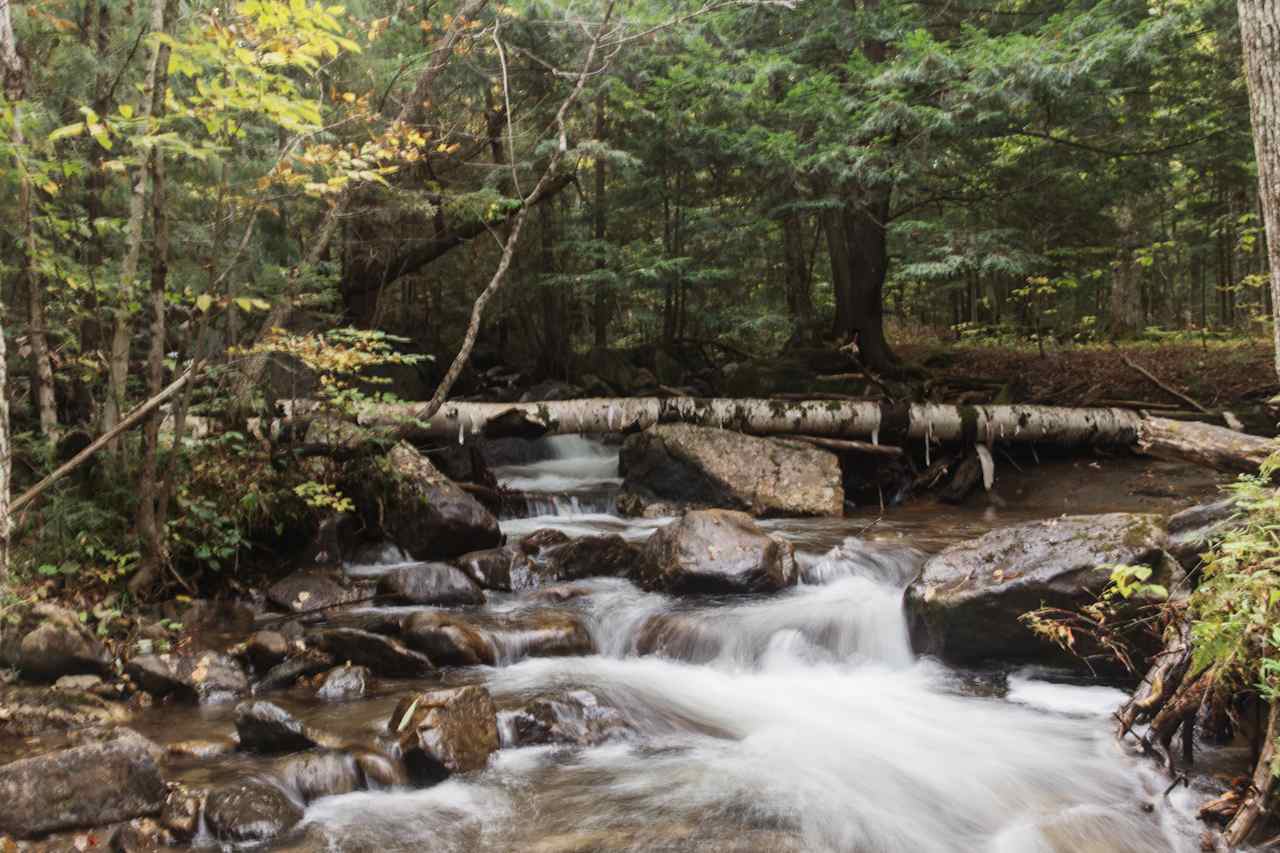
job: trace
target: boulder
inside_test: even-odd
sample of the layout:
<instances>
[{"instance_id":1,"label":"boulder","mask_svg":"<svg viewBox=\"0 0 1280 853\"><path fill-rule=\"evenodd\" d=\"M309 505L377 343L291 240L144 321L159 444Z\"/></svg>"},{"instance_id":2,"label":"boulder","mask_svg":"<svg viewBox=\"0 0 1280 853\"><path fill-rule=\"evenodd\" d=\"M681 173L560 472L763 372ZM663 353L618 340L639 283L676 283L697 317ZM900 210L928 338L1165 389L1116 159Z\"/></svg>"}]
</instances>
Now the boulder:
<instances>
[{"instance_id":1,"label":"boulder","mask_svg":"<svg viewBox=\"0 0 1280 853\"><path fill-rule=\"evenodd\" d=\"M320 746L333 746L337 744L332 737L314 730L274 703L263 701L242 702L236 709L235 724L241 750L263 754L296 752Z\"/></svg>"},{"instance_id":2,"label":"boulder","mask_svg":"<svg viewBox=\"0 0 1280 853\"><path fill-rule=\"evenodd\" d=\"M247 781L226 786L208 793L204 808L204 821L208 830L215 839L234 844L262 844L293 828L302 818L304 810L279 788L263 781Z\"/></svg>"},{"instance_id":3,"label":"boulder","mask_svg":"<svg viewBox=\"0 0 1280 853\"><path fill-rule=\"evenodd\" d=\"M103 645L72 611L47 603L40 603L21 615L16 623L0 622L0 667L16 668L24 679L52 682L65 675L82 674L108 675L113 661Z\"/></svg>"},{"instance_id":4,"label":"boulder","mask_svg":"<svg viewBox=\"0 0 1280 853\"><path fill-rule=\"evenodd\" d=\"M525 570L528 562L528 555L519 548L508 545L500 547L471 552L456 558L452 563L485 590L512 591L512 577Z\"/></svg>"},{"instance_id":5,"label":"boulder","mask_svg":"<svg viewBox=\"0 0 1280 853\"><path fill-rule=\"evenodd\" d=\"M366 667L375 674L385 677L420 677L434 674L436 670L434 663L425 655L412 650L393 638L353 628L333 628L320 631L313 637L316 644L339 660L351 662Z\"/></svg>"},{"instance_id":6,"label":"boulder","mask_svg":"<svg viewBox=\"0 0 1280 853\"><path fill-rule=\"evenodd\" d=\"M492 628L501 663L510 663L529 657L562 657L594 654L595 648L591 635L579 615L571 611L540 608L527 614L507 618Z\"/></svg>"},{"instance_id":7,"label":"boulder","mask_svg":"<svg viewBox=\"0 0 1280 853\"><path fill-rule=\"evenodd\" d=\"M117 729L96 740L0 765L0 835L28 838L59 830L86 827L95 827L157 813L165 800L166 787L159 770L161 752L157 746L131 729Z\"/></svg>"},{"instance_id":8,"label":"boulder","mask_svg":"<svg viewBox=\"0 0 1280 853\"><path fill-rule=\"evenodd\" d=\"M453 614L436 611L426 611L411 615L403 623L402 635L405 644L425 654L432 660L442 666L459 666L492 665L496 662L496 648L489 634Z\"/></svg>"},{"instance_id":9,"label":"boulder","mask_svg":"<svg viewBox=\"0 0 1280 853\"><path fill-rule=\"evenodd\" d=\"M1032 633L1019 620L1024 613L1045 606L1076 610L1094 601L1108 585L1114 565L1146 565L1155 569L1151 582L1170 586L1180 570L1164 550L1168 540L1162 519L1156 515L1117 513L1091 516L1069 516L999 529L973 540L948 547L925 563L920 576L908 587L904 602L915 651L964 662L987 658L1032 659L1055 654L1055 648Z\"/></svg>"},{"instance_id":10,"label":"boulder","mask_svg":"<svg viewBox=\"0 0 1280 853\"><path fill-rule=\"evenodd\" d=\"M399 702L388 723L388 730L396 738L410 776L417 785L428 785L441 781L452 774L484 769L491 754L499 748L495 706L487 688L470 685L465 687L408 695Z\"/></svg>"},{"instance_id":11,"label":"boulder","mask_svg":"<svg viewBox=\"0 0 1280 853\"><path fill-rule=\"evenodd\" d=\"M1167 523L1169 538L1167 549L1188 571L1194 570L1200 563L1200 554L1208 550L1212 541L1231 528L1240 510L1233 497L1215 502L1191 507L1170 516Z\"/></svg>"},{"instance_id":12,"label":"boulder","mask_svg":"<svg viewBox=\"0 0 1280 853\"><path fill-rule=\"evenodd\" d=\"M226 655L214 652L204 652L199 654L169 653L134 657L126 666L126 672L139 687L157 697L171 694L185 700L208 704L231 702L249 693L248 678L238 662Z\"/></svg>"},{"instance_id":13,"label":"boulder","mask_svg":"<svg viewBox=\"0 0 1280 853\"><path fill-rule=\"evenodd\" d=\"M289 612L302 613L333 607L353 600L357 597L354 592L344 587L331 572L315 570L306 570L293 573L269 587L266 594L269 601L278 607Z\"/></svg>"},{"instance_id":14,"label":"boulder","mask_svg":"<svg viewBox=\"0 0 1280 853\"><path fill-rule=\"evenodd\" d=\"M503 746L520 746L558 744L590 746L628 735L633 731L618 709L601 705L595 695L585 690L574 690L555 697L537 699L507 716L506 730L513 741Z\"/></svg>"},{"instance_id":15,"label":"boulder","mask_svg":"<svg viewBox=\"0 0 1280 853\"><path fill-rule=\"evenodd\" d=\"M332 670L325 674L316 692L317 697L327 701L340 701L361 698L366 694L372 675L368 668L362 666L346 665Z\"/></svg>"},{"instance_id":16,"label":"boulder","mask_svg":"<svg viewBox=\"0 0 1280 853\"><path fill-rule=\"evenodd\" d=\"M794 585L797 579L797 567L792 544L763 532L746 513L724 510L699 510L690 512L654 533L646 543L637 578L643 586L676 594L773 592Z\"/></svg>"},{"instance_id":17,"label":"boulder","mask_svg":"<svg viewBox=\"0 0 1280 853\"><path fill-rule=\"evenodd\" d=\"M628 437L622 447L619 463L626 492L669 501L748 511L757 516L842 516L844 497L839 459L835 454L801 442L751 436L728 430L684 424L660 424Z\"/></svg>"},{"instance_id":18,"label":"boulder","mask_svg":"<svg viewBox=\"0 0 1280 853\"><path fill-rule=\"evenodd\" d=\"M475 605L484 604L485 596L478 584L459 569L446 563L430 562L416 564L395 569L382 576L378 585L378 594L388 600L401 603L440 606Z\"/></svg>"},{"instance_id":19,"label":"boulder","mask_svg":"<svg viewBox=\"0 0 1280 853\"><path fill-rule=\"evenodd\" d=\"M581 537L546 549L541 558L549 567L549 574L557 580L568 581L600 576L617 577L629 577L634 574L641 559L643 550L641 545L627 541L617 534Z\"/></svg>"},{"instance_id":20,"label":"boulder","mask_svg":"<svg viewBox=\"0 0 1280 853\"><path fill-rule=\"evenodd\" d=\"M380 530L414 559L423 561L449 559L472 551L499 546L503 540L496 518L473 497L441 474L424 456L408 443L400 442L381 458L354 467L353 475L344 485L344 492L350 496L369 529Z\"/></svg>"}]
</instances>

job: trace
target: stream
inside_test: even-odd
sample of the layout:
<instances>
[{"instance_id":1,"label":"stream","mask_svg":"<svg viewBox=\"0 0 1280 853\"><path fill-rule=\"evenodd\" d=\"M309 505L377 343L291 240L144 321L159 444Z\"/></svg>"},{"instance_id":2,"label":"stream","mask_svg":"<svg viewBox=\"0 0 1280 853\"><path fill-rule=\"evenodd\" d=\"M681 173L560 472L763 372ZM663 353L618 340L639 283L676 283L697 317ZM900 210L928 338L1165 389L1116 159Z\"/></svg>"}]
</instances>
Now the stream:
<instances>
[{"instance_id":1,"label":"stream","mask_svg":"<svg viewBox=\"0 0 1280 853\"><path fill-rule=\"evenodd\" d=\"M1056 506L1024 505L1015 509L937 510L821 520L770 520L763 526L794 541L803 570L800 587L772 597L681 600L641 590L624 580L603 577L576 583L586 593L554 606L579 610L599 652L593 656L527 659L508 665L451 670L443 684L485 683L499 706L504 745L485 770L421 790L383 790L326 797L308 805L300 832L276 843L274 849L356 851L530 851L552 853L599 851L978 851L1096 853L1198 850L1202 827L1193 817L1207 790L1194 783L1165 794L1169 779L1151 762L1134 756L1113 740L1110 714L1126 696L1120 688L1081 681L1066 673L1028 669L956 670L912 654L901 609L902 592L929 552L999 525L1060 511ZM509 539L552 526L572 536L612 533L639 540L670 519L623 519L610 512L619 481L615 453L601 445L571 436L552 440L550 459L496 471L503 484L531 494L527 516L501 522ZM625 717L628 734L596 746L510 747L510 712L532 698L583 689ZM300 687L270 698L313 725L372 740L406 690L440 682L380 681L364 700L324 705ZM153 709L136 727L161 742L231 736L232 708L212 706L195 710ZM179 778L198 783L268 772L261 758L231 753L177 768ZM516 612L547 606L518 595L490 594L486 610ZM666 625L659 653L639 655L645 622L658 615ZM401 558L391 548L378 561L347 567L352 575L378 575ZM364 613L407 613L412 609L365 607Z\"/></svg>"}]
</instances>

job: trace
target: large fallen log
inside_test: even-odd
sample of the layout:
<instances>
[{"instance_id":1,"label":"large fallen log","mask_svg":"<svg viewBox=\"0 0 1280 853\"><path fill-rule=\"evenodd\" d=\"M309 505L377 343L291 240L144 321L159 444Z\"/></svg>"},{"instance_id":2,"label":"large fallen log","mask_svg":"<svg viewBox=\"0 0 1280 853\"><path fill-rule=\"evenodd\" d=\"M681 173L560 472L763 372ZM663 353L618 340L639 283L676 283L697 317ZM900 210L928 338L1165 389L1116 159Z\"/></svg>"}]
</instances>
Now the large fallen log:
<instances>
[{"instance_id":1,"label":"large fallen log","mask_svg":"<svg viewBox=\"0 0 1280 853\"><path fill-rule=\"evenodd\" d=\"M422 404L372 405L359 412L357 423L418 442L503 437L533 438L559 434L632 433L660 423L685 423L731 429L755 435L794 435L910 446L913 442L973 444L1036 443L1065 447L1098 446L1130 447L1157 457L1182 460L1233 472L1253 471L1277 446L1272 440L1206 424L1179 422L1118 408L1076 408L1030 405L892 404L874 401L736 399L675 397L671 398L605 398L519 403L450 402L443 405L428 422L416 420ZM291 401L286 408L290 423L304 422L317 407L313 401Z\"/></svg>"}]
</instances>

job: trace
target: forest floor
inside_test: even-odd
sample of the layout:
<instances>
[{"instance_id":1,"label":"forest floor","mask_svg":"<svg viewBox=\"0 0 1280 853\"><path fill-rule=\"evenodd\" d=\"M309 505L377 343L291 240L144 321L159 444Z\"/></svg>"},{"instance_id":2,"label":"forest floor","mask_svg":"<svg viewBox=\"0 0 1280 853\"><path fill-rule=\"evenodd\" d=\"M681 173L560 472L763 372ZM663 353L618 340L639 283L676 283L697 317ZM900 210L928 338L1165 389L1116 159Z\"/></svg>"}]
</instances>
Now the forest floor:
<instances>
[{"instance_id":1,"label":"forest floor","mask_svg":"<svg viewBox=\"0 0 1280 853\"><path fill-rule=\"evenodd\" d=\"M1270 340L1254 338L1225 341L1136 342L1118 345L1103 344L1048 348L1043 356L1035 347L992 346L967 343L938 348L937 344L907 344L898 349L907 361L926 364L937 383L947 384L980 378L1005 389L1008 401L1066 406L1144 404L1159 409L1187 409L1191 407L1128 363L1140 365L1166 385L1212 410L1255 408L1280 391L1274 368L1274 353Z\"/></svg>"}]
</instances>

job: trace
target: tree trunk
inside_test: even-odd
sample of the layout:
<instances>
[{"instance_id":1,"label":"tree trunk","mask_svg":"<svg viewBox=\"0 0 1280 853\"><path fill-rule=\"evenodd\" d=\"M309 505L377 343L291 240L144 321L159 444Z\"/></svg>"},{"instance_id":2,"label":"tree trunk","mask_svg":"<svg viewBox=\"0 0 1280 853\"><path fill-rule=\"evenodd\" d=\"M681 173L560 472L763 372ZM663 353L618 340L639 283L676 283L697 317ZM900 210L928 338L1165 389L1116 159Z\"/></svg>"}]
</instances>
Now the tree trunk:
<instances>
[{"instance_id":1,"label":"tree trunk","mask_svg":"<svg viewBox=\"0 0 1280 853\"><path fill-rule=\"evenodd\" d=\"M1280 59L1280 3L1275 0L1238 0L1238 9L1250 102L1255 151L1259 177L1259 194L1267 240L1273 311L1280 311ZM1276 372L1280 377L1280 315L1273 315Z\"/></svg>"},{"instance_id":2,"label":"tree trunk","mask_svg":"<svg viewBox=\"0 0 1280 853\"><path fill-rule=\"evenodd\" d=\"M811 289L811 271L805 246L804 220L798 213L790 212L782 219L782 226L786 304L796 332L803 336L807 334L812 322L813 307Z\"/></svg>"},{"instance_id":3,"label":"tree trunk","mask_svg":"<svg viewBox=\"0 0 1280 853\"><path fill-rule=\"evenodd\" d=\"M7 592L9 579L9 544L11 527L10 486L11 458L9 406L8 401L6 347L2 328L0 328L0 594ZM25 67L17 47L16 37L12 24L9 3L0 3L0 82L7 98L14 102L18 101L25 86Z\"/></svg>"},{"instance_id":4,"label":"tree trunk","mask_svg":"<svg viewBox=\"0 0 1280 853\"><path fill-rule=\"evenodd\" d=\"M49 353L44 304L44 283L37 266L37 246L32 207L34 190L25 160L26 143L22 128L24 118L22 101L26 98L26 77L25 68L17 49L7 5L5 11L7 32L3 36L7 43L4 47L5 85L6 97L13 104L11 134L16 169L19 175L18 209L22 236L22 268L28 301L28 336L32 359L32 386L41 432L46 438L55 439L58 426L54 382Z\"/></svg>"},{"instance_id":5,"label":"tree trunk","mask_svg":"<svg viewBox=\"0 0 1280 853\"><path fill-rule=\"evenodd\" d=\"M147 367L147 397L154 398L162 392L164 381L164 357L167 333L166 316L166 288L168 267L169 235L164 157L161 151L151 151L153 241L149 298L151 313L150 343ZM165 530L167 523L167 506L158 505L159 436L162 413L158 408L149 415L144 425L144 452L139 483L138 532L142 542L143 566L139 571L153 576L167 560ZM163 95L167 82L169 46L161 44L158 59L159 77L155 88L154 115L161 115L164 108ZM174 19L178 0L166 0L165 23Z\"/></svg>"},{"instance_id":6,"label":"tree trunk","mask_svg":"<svg viewBox=\"0 0 1280 853\"><path fill-rule=\"evenodd\" d=\"M150 157L145 157L130 173L130 191L129 214L126 230L126 252L121 264L115 308L114 325L108 364L108 386L101 432L108 433L116 426L125 407L132 327L131 304L141 254L146 205L151 176ZM152 44L150 60L143 86L139 112L141 123L149 128L154 102L163 100L163 92L156 92L162 46L157 42ZM152 0L150 22L151 33L164 32L166 0Z\"/></svg>"},{"instance_id":7,"label":"tree trunk","mask_svg":"<svg viewBox=\"0 0 1280 853\"><path fill-rule=\"evenodd\" d=\"M595 183L592 213L594 237L599 255L595 265L598 272L603 273L608 264L604 254L607 226L606 166L603 156L596 156L594 170ZM596 281L593 297L593 324L595 346L601 348L608 347L608 328L612 312L610 288L603 285L602 277ZM595 138L598 143L603 143L606 135L606 94L602 91L597 97L595 107Z\"/></svg>"},{"instance_id":8,"label":"tree trunk","mask_svg":"<svg viewBox=\"0 0 1280 853\"><path fill-rule=\"evenodd\" d=\"M888 263L886 226L889 214L890 191L886 188L863 191L860 201L847 203L842 211L828 214L824 223L831 252L833 285L836 303L835 335L839 339L855 342L864 363L873 370L891 373L899 363L889 346L884 330L883 293Z\"/></svg>"}]
</instances>

